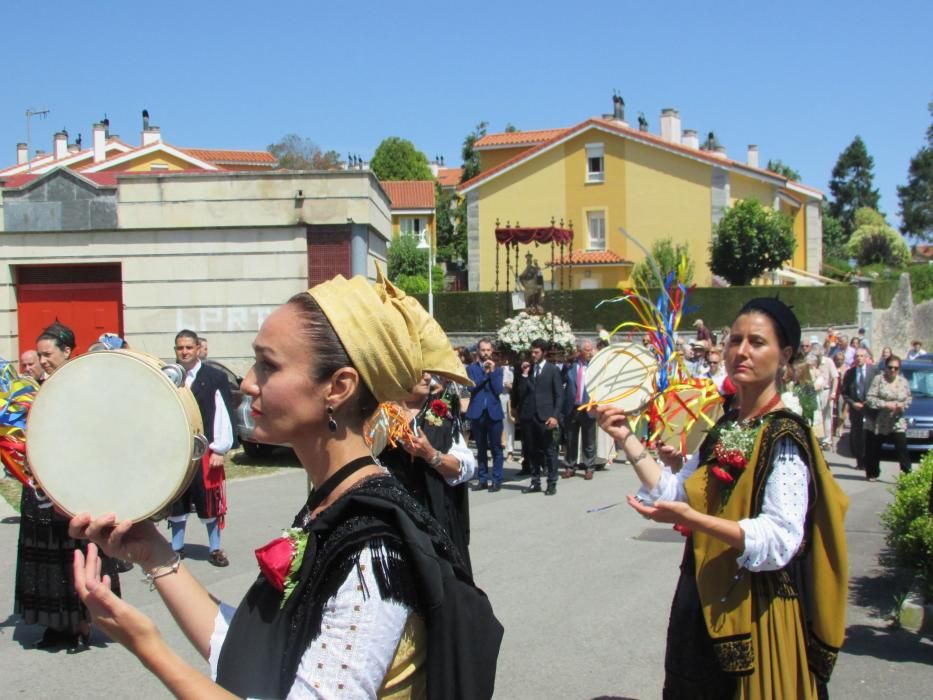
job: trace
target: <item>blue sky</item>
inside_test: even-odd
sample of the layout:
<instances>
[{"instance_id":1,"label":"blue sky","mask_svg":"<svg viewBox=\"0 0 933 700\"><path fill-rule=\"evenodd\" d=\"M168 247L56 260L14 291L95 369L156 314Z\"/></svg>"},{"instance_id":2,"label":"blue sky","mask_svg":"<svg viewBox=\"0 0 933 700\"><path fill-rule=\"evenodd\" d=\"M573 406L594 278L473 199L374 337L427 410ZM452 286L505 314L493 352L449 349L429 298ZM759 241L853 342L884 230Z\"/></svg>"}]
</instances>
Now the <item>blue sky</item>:
<instances>
[{"instance_id":1,"label":"blue sky","mask_svg":"<svg viewBox=\"0 0 933 700\"><path fill-rule=\"evenodd\" d=\"M930 119L926 104L933 98L933 52L929 48L933 3L918 1L781 2L556 2L552 0L451 3L427 2L247 2L243 1L75 2L44 0L40 2L3 2L0 12L6 68L0 100L0 164L15 162L15 143L25 140L25 109L46 106L52 111L47 121L33 120L32 147L51 150L52 134L63 127L90 143L90 125L108 113L113 131L132 144L138 143L142 109L147 107L167 142L180 146L262 148L290 131L309 137L324 148L370 156L384 136L409 137L427 156L444 155L448 165L459 164L462 138L481 120L498 132L510 121L523 130L567 126L611 110L612 89L622 91L630 123L643 111L656 132L661 108L677 107L686 128L715 132L733 158L744 159L747 143L759 144L762 162L778 157L802 172L804 182L825 190L837 156L858 133L874 158L883 209L896 224L896 186L904 182L910 157L920 148Z\"/></svg>"}]
</instances>

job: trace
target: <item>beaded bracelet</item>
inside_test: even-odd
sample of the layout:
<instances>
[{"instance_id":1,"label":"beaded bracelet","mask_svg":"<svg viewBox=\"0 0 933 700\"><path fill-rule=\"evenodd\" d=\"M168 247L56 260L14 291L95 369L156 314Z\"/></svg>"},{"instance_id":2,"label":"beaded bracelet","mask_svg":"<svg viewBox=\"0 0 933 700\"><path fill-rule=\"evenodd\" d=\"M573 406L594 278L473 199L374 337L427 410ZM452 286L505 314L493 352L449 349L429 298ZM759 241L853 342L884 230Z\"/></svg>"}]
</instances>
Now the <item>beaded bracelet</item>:
<instances>
[{"instance_id":1,"label":"beaded bracelet","mask_svg":"<svg viewBox=\"0 0 933 700\"><path fill-rule=\"evenodd\" d=\"M176 552L171 563L168 563L154 567L154 568L146 573L143 581L149 583L149 591L155 590L155 580L178 572L181 562L181 555ZM158 573L152 573L160 569L167 569Z\"/></svg>"}]
</instances>

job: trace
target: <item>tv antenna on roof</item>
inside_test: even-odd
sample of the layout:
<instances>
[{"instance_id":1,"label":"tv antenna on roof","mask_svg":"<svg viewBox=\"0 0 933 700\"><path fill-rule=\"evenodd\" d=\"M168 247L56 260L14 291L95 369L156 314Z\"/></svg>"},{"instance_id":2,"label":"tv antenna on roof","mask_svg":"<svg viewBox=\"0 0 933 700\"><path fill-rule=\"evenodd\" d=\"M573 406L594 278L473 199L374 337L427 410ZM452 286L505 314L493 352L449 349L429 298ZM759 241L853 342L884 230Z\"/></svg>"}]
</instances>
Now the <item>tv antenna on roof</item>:
<instances>
[{"instance_id":1,"label":"tv antenna on roof","mask_svg":"<svg viewBox=\"0 0 933 700\"><path fill-rule=\"evenodd\" d=\"M27 109L25 113L26 118L27 134L26 145L27 143L27 172L31 172L31 161L32 159L30 155L31 149L31 117L38 116L44 119L47 117L50 111L47 107L36 109Z\"/></svg>"}]
</instances>

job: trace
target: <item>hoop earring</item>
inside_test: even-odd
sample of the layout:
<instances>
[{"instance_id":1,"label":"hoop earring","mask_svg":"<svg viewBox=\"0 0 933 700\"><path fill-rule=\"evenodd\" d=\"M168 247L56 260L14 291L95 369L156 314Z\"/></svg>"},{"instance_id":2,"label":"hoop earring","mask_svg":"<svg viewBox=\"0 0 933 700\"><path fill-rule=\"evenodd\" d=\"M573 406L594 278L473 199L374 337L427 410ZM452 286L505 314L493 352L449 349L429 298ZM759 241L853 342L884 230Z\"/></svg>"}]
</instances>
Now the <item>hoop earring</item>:
<instances>
[{"instance_id":1,"label":"hoop earring","mask_svg":"<svg viewBox=\"0 0 933 700\"><path fill-rule=\"evenodd\" d=\"M328 415L328 428L331 433L336 433L338 426L336 421L333 416L334 408L329 405L325 408Z\"/></svg>"}]
</instances>

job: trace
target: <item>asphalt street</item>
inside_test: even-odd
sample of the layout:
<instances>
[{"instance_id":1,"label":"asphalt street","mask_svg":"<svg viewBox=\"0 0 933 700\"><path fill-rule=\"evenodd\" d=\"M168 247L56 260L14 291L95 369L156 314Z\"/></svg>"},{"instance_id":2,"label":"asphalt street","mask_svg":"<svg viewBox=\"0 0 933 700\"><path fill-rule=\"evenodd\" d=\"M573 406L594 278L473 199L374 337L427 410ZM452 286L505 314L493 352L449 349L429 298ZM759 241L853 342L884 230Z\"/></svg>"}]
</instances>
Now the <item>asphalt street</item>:
<instances>
[{"instance_id":1,"label":"asphalt street","mask_svg":"<svg viewBox=\"0 0 933 700\"><path fill-rule=\"evenodd\" d=\"M509 481L499 493L471 493L472 553L477 583L487 592L505 629L497 676L496 698L660 698L667 617L682 550L682 537L669 528L642 520L624 504L624 496L637 488L630 466L619 462L587 483L580 477L560 482L557 497L520 493L523 481ZM881 482L870 484L844 458L828 455L834 472L851 501L846 527L849 537L851 588L847 640L830 686L831 696L853 698L928 698L933 684L933 639L889 628L887 615L904 581L878 562L885 538L877 517L889 500L896 464L884 462ZM42 629L21 624L11 613L0 625L1 697L164 698L167 691L126 651L95 631L91 649L74 655L32 649ZM273 475L231 482L227 487L230 512L223 540L232 566L220 570L207 564L206 532L196 520L189 523L188 565L216 596L235 604L259 572L252 551L278 535L304 501L305 477L301 470L289 469ZM121 577L125 598L152 616L173 647L200 669L207 669L175 626L156 594L149 592L138 569ZM18 517L0 498L0 568L6 572L6 584L0 587L0 609L12 611Z\"/></svg>"}]
</instances>

